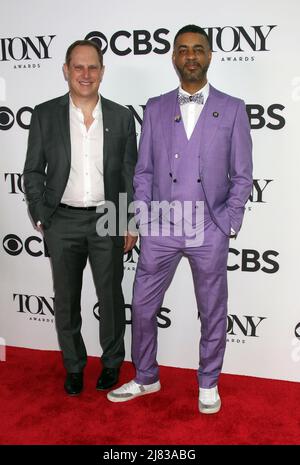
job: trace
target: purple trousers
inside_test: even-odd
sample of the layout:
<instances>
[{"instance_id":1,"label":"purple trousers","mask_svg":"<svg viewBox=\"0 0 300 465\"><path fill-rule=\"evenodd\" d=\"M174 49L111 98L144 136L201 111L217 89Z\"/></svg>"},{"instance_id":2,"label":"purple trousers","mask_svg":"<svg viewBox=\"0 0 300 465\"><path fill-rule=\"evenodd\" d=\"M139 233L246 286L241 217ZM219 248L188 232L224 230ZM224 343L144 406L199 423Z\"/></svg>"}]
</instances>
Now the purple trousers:
<instances>
[{"instance_id":1,"label":"purple trousers","mask_svg":"<svg viewBox=\"0 0 300 465\"><path fill-rule=\"evenodd\" d=\"M132 309L132 359L136 369L135 381L140 384L150 384L159 380L159 369L157 361L157 315L162 305L165 293L171 282L179 262L183 256L188 258L192 272L194 287L201 324L198 378L200 387L209 388L214 387L218 382L218 378L222 368L226 342L227 312L227 261L229 245L229 239L211 220L205 227L203 245L194 247L186 245L186 241L184 237L141 236L141 250L135 279Z\"/></svg>"}]
</instances>

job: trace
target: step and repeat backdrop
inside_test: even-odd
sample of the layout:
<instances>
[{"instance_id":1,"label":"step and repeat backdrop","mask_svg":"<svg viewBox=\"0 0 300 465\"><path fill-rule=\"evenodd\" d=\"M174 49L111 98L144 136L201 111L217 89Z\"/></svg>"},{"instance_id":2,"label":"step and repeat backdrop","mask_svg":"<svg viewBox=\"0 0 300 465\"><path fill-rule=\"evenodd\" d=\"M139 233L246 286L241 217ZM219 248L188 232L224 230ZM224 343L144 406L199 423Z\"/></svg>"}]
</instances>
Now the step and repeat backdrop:
<instances>
[{"instance_id":1,"label":"step and repeat backdrop","mask_svg":"<svg viewBox=\"0 0 300 465\"><path fill-rule=\"evenodd\" d=\"M300 381L300 286L299 259L300 217L299 210L300 188L300 159L299 146L300 124L300 32L299 25L300 5L297 0L282 2L276 0L243 2L232 0L207 3L191 0L186 5L178 0L142 2L135 0L87 0L84 4L68 0L22 1L12 0L1 5L0 26L0 161L1 219L0 340L7 345L30 348L58 350L53 308L53 289L49 255L43 237L33 227L29 218L22 185L22 174L25 158L29 125L33 109L36 104L66 93L67 87L62 70L66 49L74 40L86 38L100 41L104 53L105 73L100 91L104 96L130 108L135 117L138 139L140 134L144 106L148 98L168 91L179 85L171 60L173 38L178 29L187 24L193 23L204 27L212 39L213 57L208 76L211 84L221 90L245 100L252 130L254 167L253 189L247 205L243 227L237 239L231 241L228 263L229 297L227 347L223 372L294 381ZM198 368L199 322L188 261L182 260L158 315L159 337L159 364L179 367ZM82 298L83 334L89 355L101 355L98 339L98 323L101 319L89 266L85 269ZM138 245L133 252L124 256L125 275L123 284L126 303L126 359L130 361L132 286L139 254Z\"/></svg>"}]
</instances>

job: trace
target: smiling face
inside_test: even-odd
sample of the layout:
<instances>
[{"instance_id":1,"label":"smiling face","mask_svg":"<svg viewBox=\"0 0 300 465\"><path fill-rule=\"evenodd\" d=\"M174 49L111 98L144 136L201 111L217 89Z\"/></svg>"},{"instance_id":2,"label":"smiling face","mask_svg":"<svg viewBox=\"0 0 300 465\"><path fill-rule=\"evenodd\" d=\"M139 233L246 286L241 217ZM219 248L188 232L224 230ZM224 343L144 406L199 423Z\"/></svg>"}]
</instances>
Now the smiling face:
<instances>
[{"instance_id":1,"label":"smiling face","mask_svg":"<svg viewBox=\"0 0 300 465\"><path fill-rule=\"evenodd\" d=\"M70 61L68 64L64 63L64 70L65 76L68 82L71 96L74 101L79 100L89 101L93 102L98 100L98 91L104 72L104 66L101 65L97 51L92 46L84 45L85 46L77 45L72 51Z\"/></svg>"},{"instance_id":2,"label":"smiling face","mask_svg":"<svg viewBox=\"0 0 300 465\"><path fill-rule=\"evenodd\" d=\"M198 33L186 32L178 36L174 45L174 49L172 57L174 66L175 66L180 76L183 89L187 90L191 88L191 87L199 89L205 85L207 81L206 75L209 67L212 55L212 52L206 37Z\"/></svg>"}]
</instances>

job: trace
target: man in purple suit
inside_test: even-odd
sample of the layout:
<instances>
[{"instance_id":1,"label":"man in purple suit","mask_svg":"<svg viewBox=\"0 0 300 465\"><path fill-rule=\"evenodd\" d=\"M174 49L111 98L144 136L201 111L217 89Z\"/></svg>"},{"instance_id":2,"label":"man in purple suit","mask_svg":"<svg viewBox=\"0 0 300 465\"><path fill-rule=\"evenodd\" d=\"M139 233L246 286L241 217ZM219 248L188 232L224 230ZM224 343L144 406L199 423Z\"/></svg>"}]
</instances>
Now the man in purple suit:
<instances>
[{"instance_id":1,"label":"man in purple suit","mask_svg":"<svg viewBox=\"0 0 300 465\"><path fill-rule=\"evenodd\" d=\"M217 384L222 367L226 341L227 305L227 261L230 236L235 236L241 227L245 205L250 194L252 183L252 147L249 124L244 102L217 90L208 83L206 75L213 53L206 32L198 26L188 25L178 31L174 40L173 62L181 81L180 87L166 94L149 100L146 107L134 180L135 199L139 204L144 203L150 212L154 203L166 201L172 206L189 204L189 216L184 211L179 219L175 213L169 223L169 235L163 234L167 221L164 214L150 220L150 227L155 222L159 224L159 234L149 234L149 224L139 217L141 236L141 253L137 270L134 288L132 323L132 356L136 369L136 378L108 394L108 400L115 402L122 402L160 390L159 371L156 359L157 349L157 328L156 317L180 259L184 256L189 260L192 272L199 316L201 321L200 360L198 372L199 390L199 411L208 415L220 411L221 403ZM178 235L178 225L183 226L182 232Z\"/></svg>"}]
</instances>

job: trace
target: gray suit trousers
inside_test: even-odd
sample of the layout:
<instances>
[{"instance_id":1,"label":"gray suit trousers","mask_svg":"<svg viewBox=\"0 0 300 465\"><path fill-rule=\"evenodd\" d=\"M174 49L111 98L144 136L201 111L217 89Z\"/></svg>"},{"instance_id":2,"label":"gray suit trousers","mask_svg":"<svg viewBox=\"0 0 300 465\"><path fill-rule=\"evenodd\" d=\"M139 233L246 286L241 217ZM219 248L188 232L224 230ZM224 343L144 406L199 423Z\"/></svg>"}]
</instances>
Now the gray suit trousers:
<instances>
[{"instance_id":1,"label":"gray suit trousers","mask_svg":"<svg viewBox=\"0 0 300 465\"><path fill-rule=\"evenodd\" d=\"M100 215L94 211L65 209L59 206L44 233L51 259L55 297L54 311L59 344L61 348L65 367L68 372L82 372L87 360L87 354L81 331L82 322L81 315L81 296L83 271L89 258L90 264L99 304L99 338L103 353L101 358L104 366L111 368L119 367L124 359L125 353L124 347L125 315L124 301L121 284L123 276L123 247L110 237L99 237L96 231L96 224Z\"/></svg>"}]
</instances>

